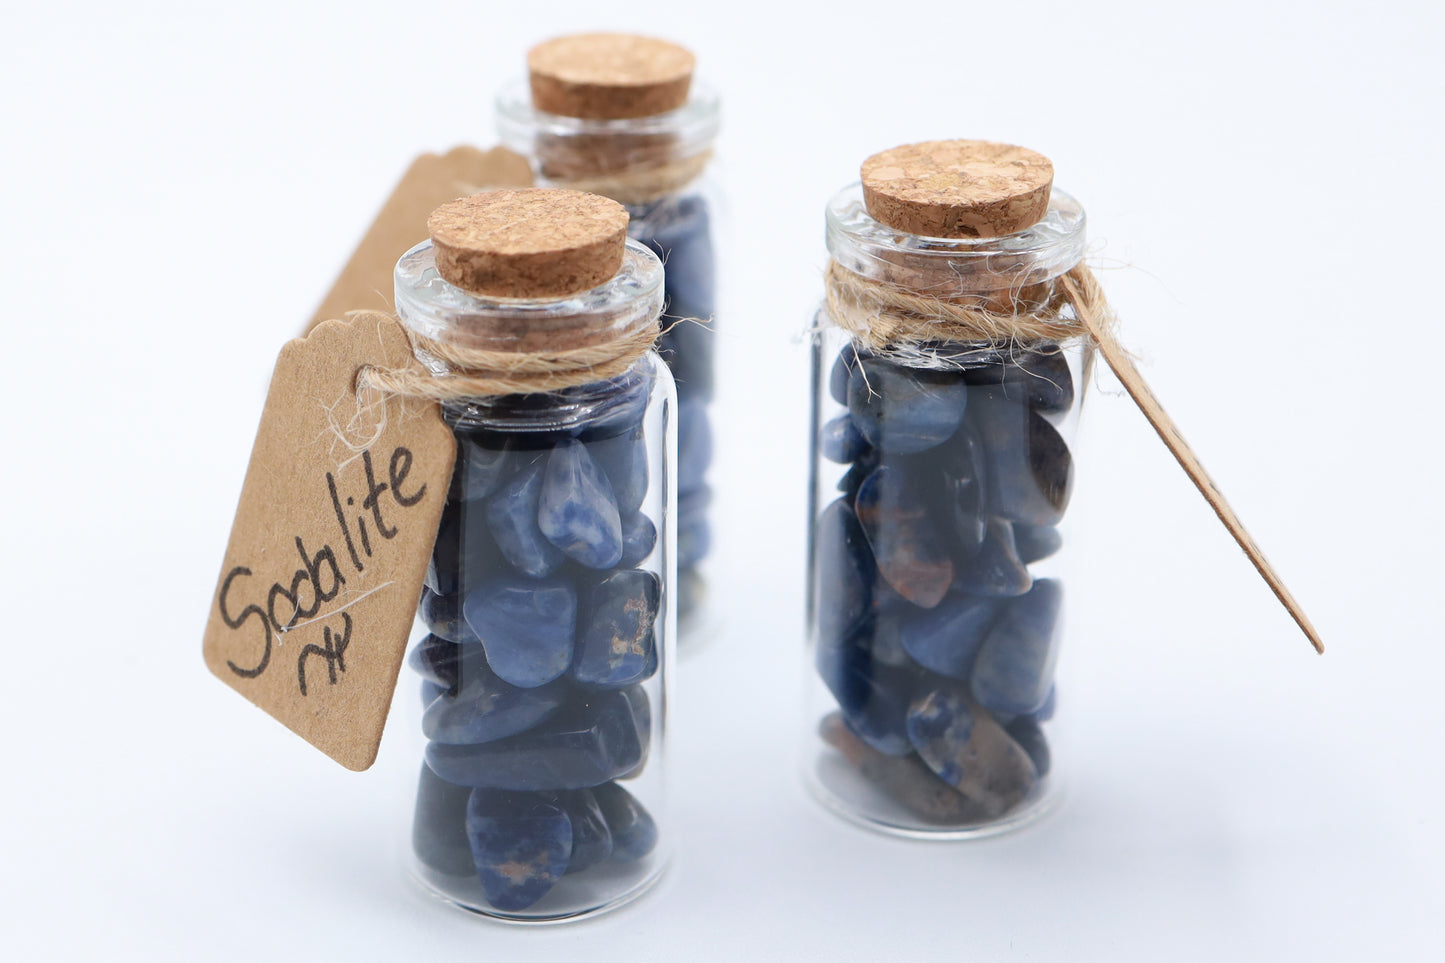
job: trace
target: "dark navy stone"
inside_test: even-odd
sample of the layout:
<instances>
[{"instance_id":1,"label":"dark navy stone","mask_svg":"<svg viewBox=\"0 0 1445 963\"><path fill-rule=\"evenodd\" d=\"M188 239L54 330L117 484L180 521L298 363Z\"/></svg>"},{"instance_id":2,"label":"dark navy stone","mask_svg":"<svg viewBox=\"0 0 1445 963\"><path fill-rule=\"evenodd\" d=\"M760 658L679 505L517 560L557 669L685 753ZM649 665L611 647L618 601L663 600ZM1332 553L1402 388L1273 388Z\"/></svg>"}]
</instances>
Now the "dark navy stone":
<instances>
[{"instance_id":1,"label":"dark navy stone","mask_svg":"<svg viewBox=\"0 0 1445 963\"><path fill-rule=\"evenodd\" d=\"M909 469L900 464L885 463L873 471L861 484L855 500L856 515L866 535L879 571L893 589L916 605L930 609L941 601L954 577L954 566L940 537L939 520L930 516L925 500Z\"/></svg>"},{"instance_id":2,"label":"dark navy stone","mask_svg":"<svg viewBox=\"0 0 1445 963\"><path fill-rule=\"evenodd\" d=\"M558 579L538 580L509 577L488 582L469 593L464 604L466 622L482 642L490 668L504 681L523 688L540 686L562 675L570 664L576 627L577 599L572 583Z\"/></svg>"},{"instance_id":3,"label":"dark navy stone","mask_svg":"<svg viewBox=\"0 0 1445 963\"><path fill-rule=\"evenodd\" d=\"M623 552L619 565L628 568L637 566L651 554L656 544L657 534L656 526L648 516L641 512L622 517Z\"/></svg>"},{"instance_id":4,"label":"dark navy stone","mask_svg":"<svg viewBox=\"0 0 1445 963\"><path fill-rule=\"evenodd\" d=\"M536 577L544 577L552 573L565 559L565 553L545 537L538 523L538 510L544 487L544 468L547 463L542 457L534 457L487 505L487 517L495 542L509 562L522 573Z\"/></svg>"},{"instance_id":5,"label":"dark navy stone","mask_svg":"<svg viewBox=\"0 0 1445 963\"><path fill-rule=\"evenodd\" d=\"M611 380L564 390L561 394L580 412L585 412L586 416L576 433L585 441L599 440L637 431L642 425L655 382L655 376L650 364L644 360ZM542 394L537 397L554 399L549 403L556 408L555 396Z\"/></svg>"},{"instance_id":6,"label":"dark navy stone","mask_svg":"<svg viewBox=\"0 0 1445 963\"><path fill-rule=\"evenodd\" d=\"M854 425L850 417L846 413L836 417L825 424L821 430L820 447L825 458L838 463L849 463L863 455L869 447L866 440Z\"/></svg>"},{"instance_id":7,"label":"dark navy stone","mask_svg":"<svg viewBox=\"0 0 1445 963\"><path fill-rule=\"evenodd\" d=\"M660 596L660 582L653 573L636 570L620 570L607 576L591 591L586 613L580 621L576 650L570 674L579 682L598 688L621 688L647 679L657 670L658 658L654 629Z\"/></svg>"},{"instance_id":8,"label":"dark navy stone","mask_svg":"<svg viewBox=\"0 0 1445 963\"><path fill-rule=\"evenodd\" d=\"M440 743L462 745L484 743L523 732L550 716L567 696L567 690L559 683L533 688L518 688L502 680L482 663L469 666L469 677L455 694L443 694L428 706L423 716L422 729L427 738Z\"/></svg>"},{"instance_id":9,"label":"dark navy stone","mask_svg":"<svg viewBox=\"0 0 1445 963\"><path fill-rule=\"evenodd\" d=\"M486 672L484 657L478 646L463 646L446 640L434 634L428 634L413 648L408 657L408 665L425 679L439 684L444 690L454 693L457 687L479 668Z\"/></svg>"},{"instance_id":10,"label":"dark navy stone","mask_svg":"<svg viewBox=\"0 0 1445 963\"><path fill-rule=\"evenodd\" d=\"M974 698L991 711L1007 715L1026 715L1036 712L1044 706L1052 684L1052 672L1057 651L1055 626L1062 606L1062 586L1056 579L1037 580L1028 593L1010 601L980 649L973 669L972 688Z\"/></svg>"},{"instance_id":11,"label":"dark navy stone","mask_svg":"<svg viewBox=\"0 0 1445 963\"><path fill-rule=\"evenodd\" d=\"M449 502L444 506L425 581L426 586L441 595L464 594L466 589L497 573L504 563L489 528L487 513L483 502Z\"/></svg>"},{"instance_id":12,"label":"dark navy stone","mask_svg":"<svg viewBox=\"0 0 1445 963\"><path fill-rule=\"evenodd\" d=\"M865 646L875 663L893 666L907 666L911 660L902 643L902 629L904 624L924 612L888 587L887 582L879 581L873 585L871 605L871 630L865 630L859 637L859 643Z\"/></svg>"},{"instance_id":13,"label":"dark navy stone","mask_svg":"<svg viewBox=\"0 0 1445 963\"><path fill-rule=\"evenodd\" d=\"M636 861L648 855L655 847L658 835L655 822L642 804L625 789L614 783L605 783L591 790L609 829L613 845L612 858L618 861Z\"/></svg>"},{"instance_id":14,"label":"dark navy stone","mask_svg":"<svg viewBox=\"0 0 1445 963\"><path fill-rule=\"evenodd\" d=\"M905 726L908 703L917 674L916 670L887 665L873 658L869 643L870 635L866 624L850 637L836 643L820 640L815 653L815 664L820 676L837 701L849 729L879 751L892 755L903 755L911 751Z\"/></svg>"},{"instance_id":15,"label":"dark navy stone","mask_svg":"<svg viewBox=\"0 0 1445 963\"><path fill-rule=\"evenodd\" d=\"M972 367L964 372L964 378L969 385L1000 386L1003 397L1024 401L1040 411L1055 413L1068 410L1073 403L1074 387L1066 356L1056 344L1041 349L1013 351L994 362Z\"/></svg>"},{"instance_id":16,"label":"dark navy stone","mask_svg":"<svg viewBox=\"0 0 1445 963\"><path fill-rule=\"evenodd\" d=\"M1038 723L1032 718L1025 716L1017 719L1008 725L1005 731L1027 754L1033 763L1039 777L1047 776L1051 765L1051 754L1046 737Z\"/></svg>"},{"instance_id":17,"label":"dark navy stone","mask_svg":"<svg viewBox=\"0 0 1445 963\"><path fill-rule=\"evenodd\" d=\"M572 829L568 815L561 805L544 794L477 790L471 794L466 813L466 830L478 876L487 900L494 908L505 911L526 910L545 896L566 871L572 853Z\"/></svg>"},{"instance_id":18,"label":"dark navy stone","mask_svg":"<svg viewBox=\"0 0 1445 963\"><path fill-rule=\"evenodd\" d=\"M499 488L509 471L509 452L505 444L494 446L482 443L463 431L456 434L458 446L452 493L456 500L480 500L490 495Z\"/></svg>"},{"instance_id":19,"label":"dark navy stone","mask_svg":"<svg viewBox=\"0 0 1445 963\"><path fill-rule=\"evenodd\" d=\"M645 693L638 689L597 692L564 708L540 725L516 736L479 745L461 746L428 743L425 756L433 771L450 782L484 788L523 790L556 790L589 788L634 771L643 760L651 730Z\"/></svg>"},{"instance_id":20,"label":"dark navy stone","mask_svg":"<svg viewBox=\"0 0 1445 963\"><path fill-rule=\"evenodd\" d=\"M1032 577L1016 552L1012 527L1006 520L991 517L986 519L984 540L971 559L959 566L954 583L956 589L970 595L1001 597L1017 596L1027 592L1032 584Z\"/></svg>"},{"instance_id":21,"label":"dark navy stone","mask_svg":"<svg viewBox=\"0 0 1445 963\"><path fill-rule=\"evenodd\" d=\"M965 386L955 373L906 368L880 359L872 358L862 361L849 379L848 407L856 426L869 443L886 453L899 454L919 452L939 445L953 434L962 420L969 397Z\"/></svg>"},{"instance_id":22,"label":"dark navy stone","mask_svg":"<svg viewBox=\"0 0 1445 963\"><path fill-rule=\"evenodd\" d=\"M448 689L428 679L424 679L421 683L420 689L423 707L429 706L439 697L447 693Z\"/></svg>"},{"instance_id":23,"label":"dark navy stone","mask_svg":"<svg viewBox=\"0 0 1445 963\"><path fill-rule=\"evenodd\" d=\"M1051 556L1059 550L1062 544L1062 538L1057 528L1050 526L1039 526L1015 522L1012 526L1014 540L1019 560L1025 564L1031 564Z\"/></svg>"},{"instance_id":24,"label":"dark navy stone","mask_svg":"<svg viewBox=\"0 0 1445 963\"><path fill-rule=\"evenodd\" d=\"M678 453L677 486L681 494L698 488L704 484L706 473L712 458L712 437L706 402L698 399L679 402L678 407Z\"/></svg>"},{"instance_id":25,"label":"dark navy stone","mask_svg":"<svg viewBox=\"0 0 1445 963\"><path fill-rule=\"evenodd\" d=\"M608 477L619 513L625 516L638 511L644 500L648 486L648 455L645 434L640 430L589 443L586 448L596 463Z\"/></svg>"},{"instance_id":26,"label":"dark navy stone","mask_svg":"<svg viewBox=\"0 0 1445 963\"><path fill-rule=\"evenodd\" d=\"M623 552L620 514L607 477L593 460L581 442L570 440L557 446L548 458L538 508L538 521L541 531L552 544L583 565L597 569L612 568L619 563Z\"/></svg>"},{"instance_id":27,"label":"dark navy stone","mask_svg":"<svg viewBox=\"0 0 1445 963\"><path fill-rule=\"evenodd\" d=\"M814 603L817 643L820 656L826 650L835 650L851 640L870 609L870 587L874 565L872 554L858 520L845 500L837 499L821 512L815 525L813 570L815 574Z\"/></svg>"},{"instance_id":28,"label":"dark navy stone","mask_svg":"<svg viewBox=\"0 0 1445 963\"><path fill-rule=\"evenodd\" d=\"M559 800L570 820L572 831L572 850L567 873L581 872L608 859L613 852L613 842L608 825L592 792L588 790L580 790L559 795Z\"/></svg>"},{"instance_id":29,"label":"dark navy stone","mask_svg":"<svg viewBox=\"0 0 1445 963\"><path fill-rule=\"evenodd\" d=\"M851 373L856 369L860 360L872 357L865 349L859 349L850 343L842 348L830 371L829 390L831 396L838 404L845 405L849 403L848 391Z\"/></svg>"},{"instance_id":30,"label":"dark navy stone","mask_svg":"<svg viewBox=\"0 0 1445 963\"><path fill-rule=\"evenodd\" d=\"M971 392L970 415L986 451L989 468L987 485L991 514L1032 525L1056 525L1062 519L1072 489L1072 465L1070 452L1059 433L1044 417L1020 402L1004 399L999 388L982 388Z\"/></svg>"},{"instance_id":31,"label":"dark navy stone","mask_svg":"<svg viewBox=\"0 0 1445 963\"><path fill-rule=\"evenodd\" d=\"M944 486L949 498L949 511L952 518L958 556L964 559L971 558L982 544L986 533L985 514L987 506L986 487L986 460L982 446L971 426L966 424L944 445L941 469L944 476Z\"/></svg>"},{"instance_id":32,"label":"dark navy stone","mask_svg":"<svg viewBox=\"0 0 1445 963\"><path fill-rule=\"evenodd\" d=\"M915 608L912 617L899 620L897 630L900 644L914 661L931 671L957 679L967 679L977 653L999 612L999 604L992 599L951 593L940 605L931 610L920 611Z\"/></svg>"},{"instance_id":33,"label":"dark navy stone","mask_svg":"<svg viewBox=\"0 0 1445 963\"><path fill-rule=\"evenodd\" d=\"M618 691L625 699L641 744L641 750L637 762L616 777L620 779L631 779L640 775L644 769L649 756L651 745L650 739L652 720L650 700L643 685L635 685Z\"/></svg>"},{"instance_id":34,"label":"dark navy stone","mask_svg":"<svg viewBox=\"0 0 1445 963\"><path fill-rule=\"evenodd\" d=\"M423 586L419 606L419 616L430 632L444 640L456 643L469 644L480 641L475 632L462 617L460 597L455 595L440 595Z\"/></svg>"},{"instance_id":35,"label":"dark navy stone","mask_svg":"<svg viewBox=\"0 0 1445 963\"><path fill-rule=\"evenodd\" d=\"M964 690L954 683L925 692L915 701L908 711L907 731L912 744L925 764L942 780L978 804L987 817L1001 816L1022 801L1037 783L1037 772L1026 752L1014 742L994 719L970 704Z\"/></svg>"},{"instance_id":36,"label":"dark navy stone","mask_svg":"<svg viewBox=\"0 0 1445 963\"><path fill-rule=\"evenodd\" d=\"M864 779L877 787L890 798L922 818L941 825L963 825L984 819L981 807L941 780L914 754L898 757L881 753L857 737L847 726L839 713L833 713L822 719L820 733L826 742L836 748Z\"/></svg>"},{"instance_id":37,"label":"dark navy stone","mask_svg":"<svg viewBox=\"0 0 1445 963\"><path fill-rule=\"evenodd\" d=\"M468 878L476 874L476 869L466 831L467 804L473 790L445 782L423 764L420 772L413 823L412 842L414 852L419 860L434 871L451 877Z\"/></svg>"}]
</instances>

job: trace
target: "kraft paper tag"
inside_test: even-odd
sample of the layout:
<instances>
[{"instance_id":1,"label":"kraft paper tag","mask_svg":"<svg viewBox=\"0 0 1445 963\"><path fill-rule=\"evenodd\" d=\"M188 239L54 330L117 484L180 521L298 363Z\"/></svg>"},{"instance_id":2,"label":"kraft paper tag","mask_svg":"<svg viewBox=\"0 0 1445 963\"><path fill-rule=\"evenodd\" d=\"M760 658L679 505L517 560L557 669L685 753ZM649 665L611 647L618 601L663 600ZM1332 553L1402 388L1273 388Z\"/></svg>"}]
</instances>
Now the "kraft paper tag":
<instances>
[{"instance_id":1,"label":"kraft paper tag","mask_svg":"<svg viewBox=\"0 0 1445 963\"><path fill-rule=\"evenodd\" d=\"M456 446L436 404L356 390L357 373L363 365L404 367L415 364L406 335L395 319L368 313L349 321L328 321L283 348L276 364L206 628L203 654L212 673L350 770L364 770L374 762L424 579L451 475Z\"/></svg>"},{"instance_id":2,"label":"kraft paper tag","mask_svg":"<svg viewBox=\"0 0 1445 963\"><path fill-rule=\"evenodd\" d=\"M431 212L442 203L491 188L519 188L532 186L531 170L525 158L501 146L487 151L461 145L442 155L426 153L416 158L404 174L308 324L307 332L323 321L341 317L353 310L393 311L393 268L401 255L428 236L426 222Z\"/></svg>"}]
</instances>

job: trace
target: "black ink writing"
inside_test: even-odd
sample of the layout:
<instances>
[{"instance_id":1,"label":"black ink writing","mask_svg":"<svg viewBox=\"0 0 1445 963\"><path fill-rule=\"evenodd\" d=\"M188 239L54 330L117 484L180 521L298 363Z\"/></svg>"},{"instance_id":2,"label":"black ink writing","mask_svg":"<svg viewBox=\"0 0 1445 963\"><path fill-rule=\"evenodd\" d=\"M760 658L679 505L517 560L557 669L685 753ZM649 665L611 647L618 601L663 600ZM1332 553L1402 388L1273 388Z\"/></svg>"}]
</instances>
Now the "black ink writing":
<instances>
[{"instance_id":1,"label":"black ink writing","mask_svg":"<svg viewBox=\"0 0 1445 963\"><path fill-rule=\"evenodd\" d=\"M338 672L346 671L345 652L351 641L352 620L350 614L342 610L340 614L345 628L340 633L334 633L329 626L323 626L323 645L307 644L298 655L297 672L299 691L304 698L308 693L306 678L306 664L309 657L314 655L322 657L326 662L329 684L334 685L338 682Z\"/></svg>"}]
</instances>

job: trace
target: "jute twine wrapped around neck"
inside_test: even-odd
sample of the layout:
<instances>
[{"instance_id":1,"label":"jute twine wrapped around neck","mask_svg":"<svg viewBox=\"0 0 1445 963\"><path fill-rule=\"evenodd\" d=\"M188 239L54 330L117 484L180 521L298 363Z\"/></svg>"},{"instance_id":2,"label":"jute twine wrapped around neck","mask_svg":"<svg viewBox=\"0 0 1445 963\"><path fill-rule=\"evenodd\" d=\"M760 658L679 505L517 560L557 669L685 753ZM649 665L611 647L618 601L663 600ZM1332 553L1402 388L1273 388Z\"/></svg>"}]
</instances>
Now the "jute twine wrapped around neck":
<instances>
[{"instance_id":1,"label":"jute twine wrapped around neck","mask_svg":"<svg viewBox=\"0 0 1445 963\"><path fill-rule=\"evenodd\" d=\"M1116 320L1097 279L1082 262L1065 273L1047 300L1030 308L1008 313L923 295L898 286L860 277L831 260L825 275L826 302L831 320L874 352L905 352L940 342L999 347L1078 338L1095 341L1090 329L1111 335Z\"/></svg>"},{"instance_id":2,"label":"jute twine wrapped around neck","mask_svg":"<svg viewBox=\"0 0 1445 963\"><path fill-rule=\"evenodd\" d=\"M705 151L688 157L678 158L647 166L630 167L598 174L570 176L548 174L548 180L557 186L605 196L624 204L638 205L652 202L683 189L700 177L711 157L711 151Z\"/></svg>"}]
</instances>

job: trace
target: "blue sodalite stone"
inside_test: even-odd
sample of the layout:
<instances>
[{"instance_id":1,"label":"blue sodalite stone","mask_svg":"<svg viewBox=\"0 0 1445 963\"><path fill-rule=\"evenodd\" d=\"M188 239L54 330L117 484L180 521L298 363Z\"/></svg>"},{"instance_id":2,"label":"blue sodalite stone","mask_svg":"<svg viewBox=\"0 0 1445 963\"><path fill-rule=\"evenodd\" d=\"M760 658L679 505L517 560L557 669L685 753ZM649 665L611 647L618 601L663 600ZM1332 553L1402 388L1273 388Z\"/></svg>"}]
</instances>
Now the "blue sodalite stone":
<instances>
[{"instance_id":1,"label":"blue sodalite stone","mask_svg":"<svg viewBox=\"0 0 1445 963\"><path fill-rule=\"evenodd\" d=\"M1056 711L1057 696L1056 691L1056 686L1051 685L1043 705L1028 717L1039 723L1047 722L1052 719Z\"/></svg>"},{"instance_id":2,"label":"blue sodalite stone","mask_svg":"<svg viewBox=\"0 0 1445 963\"><path fill-rule=\"evenodd\" d=\"M1012 526L1014 540L1019 560L1025 564L1030 564L1052 556L1061 548L1062 539L1057 527L1030 525L1015 522Z\"/></svg>"},{"instance_id":3,"label":"blue sodalite stone","mask_svg":"<svg viewBox=\"0 0 1445 963\"><path fill-rule=\"evenodd\" d=\"M440 685L428 679L424 679L421 683L420 689L423 707L428 706L438 698L449 692L448 688Z\"/></svg>"},{"instance_id":4,"label":"blue sodalite stone","mask_svg":"<svg viewBox=\"0 0 1445 963\"><path fill-rule=\"evenodd\" d=\"M450 502L444 506L425 581L426 586L441 595L464 594L468 588L498 572L504 564L490 530L485 505L480 502Z\"/></svg>"},{"instance_id":5,"label":"blue sodalite stone","mask_svg":"<svg viewBox=\"0 0 1445 963\"><path fill-rule=\"evenodd\" d=\"M707 205L698 194L667 199L649 205L630 208L629 234L653 249L666 266L664 319L697 319L711 322L714 314L714 259ZM713 386L713 357L715 336L711 327L687 322L673 325L660 339L658 350L673 372L679 398L711 397Z\"/></svg>"},{"instance_id":6,"label":"blue sodalite stone","mask_svg":"<svg viewBox=\"0 0 1445 963\"><path fill-rule=\"evenodd\" d=\"M970 415L986 450L989 469L987 486L991 513L1010 520L1032 525L1056 525L1062 519L1072 489L1072 465L1070 452L1055 428L1042 416L1022 403L1005 399L998 387L974 389L971 393Z\"/></svg>"},{"instance_id":7,"label":"blue sodalite stone","mask_svg":"<svg viewBox=\"0 0 1445 963\"><path fill-rule=\"evenodd\" d=\"M479 663L470 666L467 680L454 695L443 694L427 707L423 717L422 728L427 738L444 744L467 745L492 741L525 731L550 716L562 703L568 694L559 682L534 688L519 688L505 682L484 665Z\"/></svg>"},{"instance_id":8,"label":"blue sodalite stone","mask_svg":"<svg viewBox=\"0 0 1445 963\"><path fill-rule=\"evenodd\" d=\"M846 413L836 417L825 424L821 430L821 449L824 456L834 462L847 464L854 461L863 455L868 448L868 443L854 425L850 417Z\"/></svg>"},{"instance_id":9,"label":"blue sodalite stone","mask_svg":"<svg viewBox=\"0 0 1445 963\"><path fill-rule=\"evenodd\" d=\"M623 552L619 565L625 568L636 567L651 554L656 544L657 536L656 527L650 518L640 511L622 518Z\"/></svg>"},{"instance_id":10,"label":"blue sodalite stone","mask_svg":"<svg viewBox=\"0 0 1445 963\"><path fill-rule=\"evenodd\" d=\"M999 605L994 599L958 594L951 594L935 609L923 611L913 610L915 614L898 620L897 631L900 644L914 661L933 672L956 679L966 679L973 665L975 656L998 615Z\"/></svg>"},{"instance_id":11,"label":"blue sodalite stone","mask_svg":"<svg viewBox=\"0 0 1445 963\"><path fill-rule=\"evenodd\" d=\"M1052 413L1067 411L1073 403L1074 387L1066 356L1056 344L1033 350L1015 350L993 362L971 367L964 372L964 379L969 385L1000 386L1003 398L1023 401L1040 411Z\"/></svg>"},{"instance_id":12,"label":"blue sodalite stone","mask_svg":"<svg viewBox=\"0 0 1445 963\"><path fill-rule=\"evenodd\" d=\"M440 595L427 587L423 587L419 604L419 616L430 632L444 640L456 643L469 644L479 642L476 633L462 617L460 596L454 595Z\"/></svg>"},{"instance_id":13,"label":"blue sodalite stone","mask_svg":"<svg viewBox=\"0 0 1445 963\"><path fill-rule=\"evenodd\" d=\"M520 790L556 790L589 788L634 771L643 761L651 732L645 692L636 687L630 690L596 692L585 700L573 702L536 727L518 735L480 745L456 746L432 742L426 746L426 761L439 776L457 784L485 788Z\"/></svg>"},{"instance_id":14,"label":"blue sodalite stone","mask_svg":"<svg viewBox=\"0 0 1445 963\"><path fill-rule=\"evenodd\" d=\"M613 843L608 825L591 791L583 790L559 794L559 800L570 820L572 831L572 851L566 873L581 872L608 859L612 855Z\"/></svg>"},{"instance_id":15,"label":"blue sodalite stone","mask_svg":"<svg viewBox=\"0 0 1445 963\"><path fill-rule=\"evenodd\" d=\"M1047 776L1051 765L1051 754L1047 740L1040 726L1033 718L1025 716L1015 720L1006 727L1005 731L1025 752L1032 762L1039 777Z\"/></svg>"},{"instance_id":16,"label":"blue sodalite stone","mask_svg":"<svg viewBox=\"0 0 1445 963\"><path fill-rule=\"evenodd\" d=\"M423 764L420 773L414 815L412 837L413 850L419 860L434 871L452 877L467 878L475 875L476 869L466 831L466 811L472 789L444 782Z\"/></svg>"},{"instance_id":17,"label":"blue sodalite stone","mask_svg":"<svg viewBox=\"0 0 1445 963\"><path fill-rule=\"evenodd\" d=\"M959 567L954 583L956 589L970 595L1001 597L1017 596L1027 592L1032 584L1032 577L1016 552L1012 527L1006 520L990 517L985 521L985 537L973 557Z\"/></svg>"},{"instance_id":18,"label":"blue sodalite stone","mask_svg":"<svg viewBox=\"0 0 1445 963\"><path fill-rule=\"evenodd\" d=\"M981 444L971 426L965 424L943 447L942 469L958 552L963 559L971 558L983 543L986 533L985 513L987 508L986 483L986 457Z\"/></svg>"},{"instance_id":19,"label":"blue sodalite stone","mask_svg":"<svg viewBox=\"0 0 1445 963\"><path fill-rule=\"evenodd\" d=\"M586 444L589 454L607 476L619 513L624 516L637 512L643 503L648 487L648 451L644 433L639 430Z\"/></svg>"},{"instance_id":20,"label":"blue sodalite stone","mask_svg":"<svg viewBox=\"0 0 1445 963\"><path fill-rule=\"evenodd\" d=\"M954 576L954 565L941 539L938 519L931 517L919 486L901 463L892 465L885 463L873 471L860 485L855 501L856 515L866 535L879 571L891 587L910 602L925 608L936 606L947 592Z\"/></svg>"},{"instance_id":21,"label":"blue sodalite stone","mask_svg":"<svg viewBox=\"0 0 1445 963\"><path fill-rule=\"evenodd\" d=\"M434 634L428 634L413 648L408 657L408 665L425 679L437 683L445 690L453 694L458 686L479 668L488 672L483 655L475 645L465 646L448 641Z\"/></svg>"},{"instance_id":22,"label":"blue sodalite stone","mask_svg":"<svg viewBox=\"0 0 1445 963\"><path fill-rule=\"evenodd\" d=\"M505 442L498 444L487 444L480 439L463 431L456 431L458 448L451 496L453 500L466 501L483 499L497 490L509 472L509 451Z\"/></svg>"},{"instance_id":23,"label":"blue sodalite stone","mask_svg":"<svg viewBox=\"0 0 1445 963\"><path fill-rule=\"evenodd\" d=\"M581 683L598 688L621 688L647 679L657 670L658 656L654 632L660 596L660 582L653 573L636 570L619 570L607 576L591 591L586 613L580 621L575 655L572 662L571 676Z\"/></svg>"},{"instance_id":24,"label":"blue sodalite stone","mask_svg":"<svg viewBox=\"0 0 1445 963\"><path fill-rule=\"evenodd\" d=\"M551 574L565 559L565 553L546 538L538 524L538 510L544 487L544 468L547 463L537 456L518 472L487 505L486 514L491 531L498 547L509 562L522 573L539 578Z\"/></svg>"},{"instance_id":25,"label":"blue sodalite stone","mask_svg":"<svg viewBox=\"0 0 1445 963\"><path fill-rule=\"evenodd\" d=\"M830 371L829 384L829 391L832 398L841 405L847 405L849 401L848 393L850 376L857 366L860 360L870 358L871 354L865 349L858 348L850 343L842 348Z\"/></svg>"},{"instance_id":26,"label":"blue sodalite stone","mask_svg":"<svg viewBox=\"0 0 1445 963\"><path fill-rule=\"evenodd\" d=\"M636 861L648 855L655 847L658 836L655 822L642 804L625 789L615 783L604 783L591 791L608 826L613 844L612 858L619 861Z\"/></svg>"},{"instance_id":27,"label":"blue sodalite stone","mask_svg":"<svg viewBox=\"0 0 1445 963\"><path fill-rule=\"evenodd\" d=\"M702 486L712 458L712 437L706 402L699 399L680 401L677 408L678 428L678 454L677 485L680 493L691 491Z\"/></svg>"},{"instance_id":28,"label":"blue sodalite stone","mask_svg":"<svg viewBox=\"0 0 1445 963\"><path fill-rule=\"evenodd\" d=\"M869 645L870 635L865 626L837 644L825 644L821 638L815 653L815 664L820 676L838 703L844 719L850 730L874 748L891 755L904 755L910 751L905 724L908 703L917 674L916 670L887 665L874 659Z\"/></svg>"},{"instance_id":29,"label":"blue sodalite stone","mask_svg":"<svg viewBox=\"0 0 1445 963\"><path fill-rule=\"evenodd\" d=\"M820 722L820 734L825 742L837 749L865 780L874 785L892 799L930 822L953 826L980 821L982 811L975 803L938 778L914 753L904 756L891 756L877 751L855 735L839 713L831 713Z\"/></svg>"},{"instance_id":30,"label":"blue sodalite stone","mask_svg":"<svg viewBox=\"0 0 1445 963\"><path fill-rule=\"evenodd\" d=\"M1006 715L1028 715L1043 707L1051 688L1053 668L1057 650L1055 627L1062 605L1062 586L1057 580L1043 579L1035 582L1029 593L1009 601L981 647L974 666L972 684L973 697L990 711Z\"/></svg>"},{"instance_id":31,"label":"blue sodalite stone","mask_svg":"<svg viewBox=\"0 0 1445 963\"><path fill-rule=\"evenodd\" d=\"M580 441L570 440L557 446L548 457L538 509L538 521L541 531L552 544L583 565L597 569L612 568L619 563L623 552L620 514L608 480Z\"/></svg>"},{"instance_id":32,"label":"blue sodalite stone","mask_svg":"<svg viewBox=\"0 0 1445 963\"><path fill-rule=\"evenodd\" d=\"M879 664L894 666L908 666L911 660L902 642L902 629L904 624L916 617L923 611L897 594L884 581L877 581L873 587L871 605L871 630L859 634L860 643L866 646L873 661Z\"/></svg>"},{"instance_id":33,"label":"blue sodalite stone","mask_svg":"<svg viewBox=\"0 0 1445 963\"><path fill-rule=\"evenodd\" d=\"M572 829L568 815L561 805L543 794L477 790L471 794L466 813L465 827L477 873L487 901L500 911L518 911L527 909L545 896L566 871L572 853Z\"/></svg>"},{"instance_id":34,"label":"blue sodalite stone","mask_svg":"<svg viewBox=\"0 0 1445 963\"><path fill-rule=\"evenodd\" d=\"M818 654L837 649L851 640L870 609L870 587L875 569L872 554L861 526L847 502L840 498L832 503L819 515L814 528L813 568L815 573L814 602Z\"/></svg>"},{"instance_id":35,"label":"blue sodalite stone","mask_svg":"<svg viewBox=\"0 0 1445 963\"><path fill-rule=\"evenodd\" d=\"M916 453L939 445L954 433L962 420L969 395L963 382L954 373L905 368L880 359L871 358L862 361L849 378L848 406L855 425L870 444L889 454Z\"/></svg>"},{"instance_id":36,"label":"blue sodalite stone","mask_svg":"<svg viewBox=\"0 0 1445 963\"><path fill-rule=\"evenodd\" d=\"M655 382L655 375L650 365L643 364L634 366L616 378L563 391L576 393L572 400L580 407L586 406L589 414L576 433L585 441L594 441L636 431L641 427ZM555 406L555 400L547 402Z\"/></svg>"},{"instance_id":37,"label":"blue sodalite stone","mask_svg":"<svg viewBox=\"0 0 1445 963\"><path fill-rule=\"evenodd\" d=\"M978 805L984 818L996 818L1018 805L1032 790L1038 779L1037 771L1027 753L985 712L971 705L962 687L950 684L923 693L909 709L907 727L911 743L924 763L940 778Z\"/></svg>"},{"instance_id":38,"label":"blue sodalite stone","mask_svg":"<svg viewBox=\"0 0 1445 963\"><path fill-rule=\"evenodd\" d=\"M469 593L463 606L466 621L484 646L489 667L504 681L523 688L538 687L561 676L570 665L576 625L577 601L572 583L558 579L537 580L513 577L505 577L488 582Z\"/></svg>"}]
</instances>

